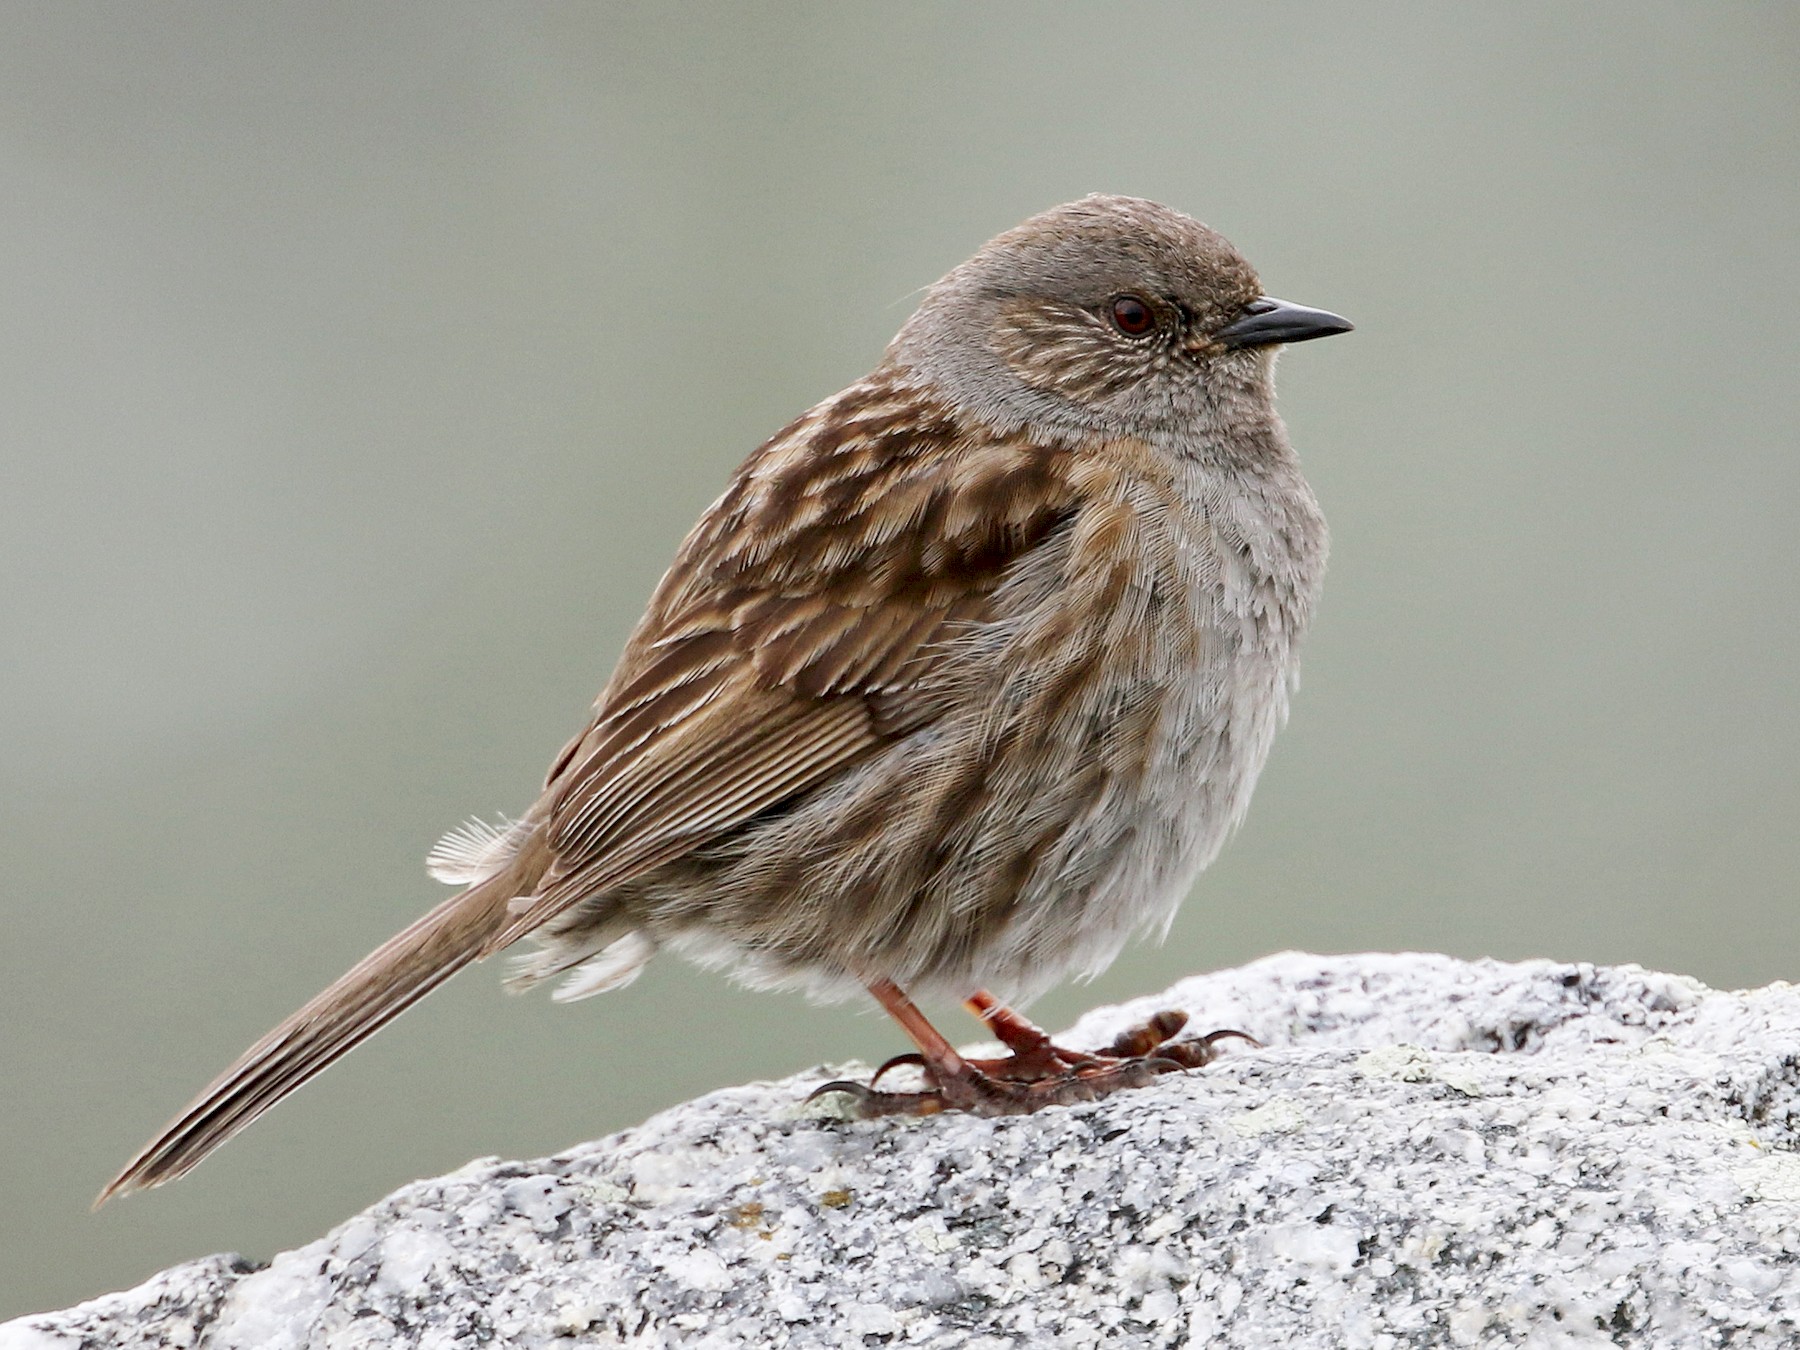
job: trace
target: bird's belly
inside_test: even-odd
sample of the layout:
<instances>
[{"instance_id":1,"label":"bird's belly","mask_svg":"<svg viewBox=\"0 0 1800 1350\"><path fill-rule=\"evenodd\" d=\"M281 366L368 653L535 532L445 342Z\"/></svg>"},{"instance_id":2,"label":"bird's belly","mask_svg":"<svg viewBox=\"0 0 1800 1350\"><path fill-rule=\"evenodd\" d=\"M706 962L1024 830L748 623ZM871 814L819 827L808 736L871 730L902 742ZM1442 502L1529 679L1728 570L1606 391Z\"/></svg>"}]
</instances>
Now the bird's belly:
<instances>
[{"instance_id":1,"label":"bird's belly","mask_svg":"<svg viewBox=\"0 0 1800 1350\"><path fill-rule=\"evenodd\" d=\"M1156 750L1141 777L1115 781L1101 808L1072 823L1062 850L1069 864L1059 871L1038 876L1022 891L1010 924L984 956L986 968L977 983L1005 997L1025 1001L1070 974L1088 978L1103 972L1133 936L1151 935L1160 940L1195 881L1243 818L1257 777L1286 710L1288 672L1275 660L1244 657L1172 680L1164 692Z\"/></svg>"},{"instance_id":2,"label":"bird's belly","mask_svg":"<svg viewBox=\"0 0 1800 1350\"><path fill-rule=\"evenodd\" d=\"M1135 933L1164 932L1198 872L1212 859L1240 819L1285 707L1288 672L1271 653L1213 653L1206 661L1137 672L1034 737L952 724L920 732L823 790L661 875L636 903L655 941L760 987L797 986L824 1000L848 996L879 974L923 996L963 997L978 987L1023 1002L1072 974L1099 974Z\"/></svg>"}]
</instances>

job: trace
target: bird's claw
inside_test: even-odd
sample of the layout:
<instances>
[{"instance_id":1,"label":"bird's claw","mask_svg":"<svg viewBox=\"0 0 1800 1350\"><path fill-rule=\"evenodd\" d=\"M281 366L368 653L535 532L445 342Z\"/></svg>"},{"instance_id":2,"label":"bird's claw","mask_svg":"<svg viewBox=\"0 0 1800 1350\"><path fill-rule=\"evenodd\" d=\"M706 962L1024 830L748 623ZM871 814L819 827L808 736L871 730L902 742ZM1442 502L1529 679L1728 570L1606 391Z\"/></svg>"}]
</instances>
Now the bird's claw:
<instances>
[{"instance_id":1,"label":"bird's claw","mask_svg":"<svg viewBox=\"0 0 1800 1350\"><path fill-rule=\"evenodd\" d=\"M924 1067L925 1063L924 1057L919 1052L908 1052L891 1057L875 1070L867 1085L871 1090L879 1080L891 1070L903 1066Z\"/></svg>"}]
</instances>

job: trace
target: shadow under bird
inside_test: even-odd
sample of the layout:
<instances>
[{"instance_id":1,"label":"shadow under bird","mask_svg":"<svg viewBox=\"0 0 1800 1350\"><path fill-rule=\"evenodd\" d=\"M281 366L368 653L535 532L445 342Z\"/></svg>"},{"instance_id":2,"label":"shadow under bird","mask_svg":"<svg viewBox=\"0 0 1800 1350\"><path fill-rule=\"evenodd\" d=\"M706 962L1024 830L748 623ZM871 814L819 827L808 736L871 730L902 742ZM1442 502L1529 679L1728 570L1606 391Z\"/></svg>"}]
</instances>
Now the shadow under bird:
<instances>
[{"instance_id":1,"label":"shadow under bird","mask_svg":"<svg viewBox=\"0 0 1800 1350\"><path fill-rule=\"evenodd\" d=\"M825 998L870 992L916 1044L922 1091L836 1083L862 1115L959 1109L999 1115L1090 1098L1207 1060L1214 1037L1179 1039L1180 1017L1166 1014L1098 1055L1062 1049L1008 1006L1071 974L1101 971L1134 933L1166 931L1178 903L1242 817L1287 703L1325 564L1326 526L1273 405L1276 348L1350 330L1341 317L1266 297L1250 264L1216 231L1146 199L1096 195L1043 212L991 241L931 288L872 373L804 413L751 454L681 545L582 730L553 761L543 793L517 821L462 826L434 849L430 871L463 889L394 937L247 1050L110 1181L99 1200L170 1181L465 966L531 937L513 981L525 987L559 976L564 1000L623 986L663 947L762 987L798 987ZM1010 1051L1002 1060L965 1060L911 1002L920 992L963 999Z\"/></svg>"}]
</instances>

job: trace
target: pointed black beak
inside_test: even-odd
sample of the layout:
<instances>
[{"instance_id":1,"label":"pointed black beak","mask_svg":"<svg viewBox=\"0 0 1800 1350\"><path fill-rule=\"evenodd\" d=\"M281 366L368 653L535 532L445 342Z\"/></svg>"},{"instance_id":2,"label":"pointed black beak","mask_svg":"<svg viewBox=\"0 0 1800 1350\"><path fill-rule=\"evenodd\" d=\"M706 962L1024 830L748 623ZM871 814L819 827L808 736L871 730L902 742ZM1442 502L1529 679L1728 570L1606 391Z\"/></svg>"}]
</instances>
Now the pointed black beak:
<instances>
[{"instance_id":1,"label":"pointed black beak","mask_svg":"<svg viewBox=\"0 0 1800 1350\"><path fill-rule=\"evenodd\" d=\"M1352 331L1354 325L1338 315L1265 296L1246 304L1241 317L1215 332L1212 339L1232 349L1295 343Z\"/></svg>"}]
</instances>

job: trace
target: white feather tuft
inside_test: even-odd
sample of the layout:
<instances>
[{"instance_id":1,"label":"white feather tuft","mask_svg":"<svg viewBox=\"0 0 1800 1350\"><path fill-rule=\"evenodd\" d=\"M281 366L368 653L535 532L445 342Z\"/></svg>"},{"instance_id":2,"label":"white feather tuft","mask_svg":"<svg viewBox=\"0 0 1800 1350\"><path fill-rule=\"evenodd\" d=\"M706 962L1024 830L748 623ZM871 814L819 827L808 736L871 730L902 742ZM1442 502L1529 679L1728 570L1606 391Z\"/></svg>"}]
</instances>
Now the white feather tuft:
<instances>
[{"instance_id":1,"label":"white feather tuft","mask_svg":"<svg viewBox=\"0 0 1800 1350\"><path fill-rule=\"evenodd\" d=\"M517 823L502 818L500 822L493 824L477 819L471 819L445 834L426 856L426 867L431 876L443 883L454 885L474 885L490 877L512 857Z\"/></svg>"},{"instance_id":2,"label":"white feather tuft","mask_svg":"<svg viewBox=\"0 0 1800 1350\"><path fill-rule=\"evenodd\" d=\"M657 943L641 932L632 932L608 945L600 954L577 966L552 994L552 1000L561 1003L576 1001L596 994L624 987L634 981L657 950Z\"/></svg>"}]
</instances>

